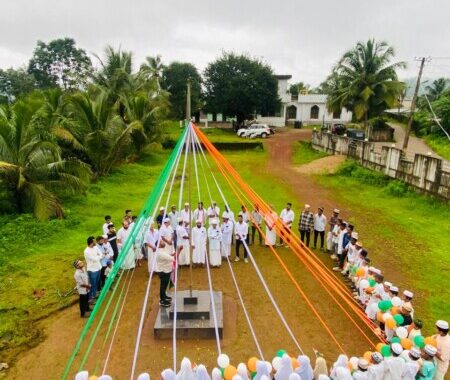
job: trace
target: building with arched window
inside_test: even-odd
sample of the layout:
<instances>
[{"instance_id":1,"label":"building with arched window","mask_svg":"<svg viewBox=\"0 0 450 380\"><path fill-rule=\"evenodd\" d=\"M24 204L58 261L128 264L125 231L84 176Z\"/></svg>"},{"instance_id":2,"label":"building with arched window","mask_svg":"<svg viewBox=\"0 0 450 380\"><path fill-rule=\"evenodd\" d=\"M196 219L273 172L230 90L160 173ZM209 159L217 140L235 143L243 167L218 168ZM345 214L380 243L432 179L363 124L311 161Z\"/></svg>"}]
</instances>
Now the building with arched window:
<instances>
[{"instance_id":1,"label":"building with arched window","mask_svg":"<svg viewBox=\"0 0 450 380\"><path fill-rule=\"evenodd\" d=\"M289 79L291 79L291 75L277 75L278 83L278 93L282 103L280 111L276 116L266 117L258 117L258 121L264 123L274 126L282 126L293 123L296 121L300 121L304 124L341 123L345 124L352 120L352 113L344 108L337 112L330 113L326 107L327 95L321 94L300 94L294 97L289 93Z\"/></svg>"}]
</instances>

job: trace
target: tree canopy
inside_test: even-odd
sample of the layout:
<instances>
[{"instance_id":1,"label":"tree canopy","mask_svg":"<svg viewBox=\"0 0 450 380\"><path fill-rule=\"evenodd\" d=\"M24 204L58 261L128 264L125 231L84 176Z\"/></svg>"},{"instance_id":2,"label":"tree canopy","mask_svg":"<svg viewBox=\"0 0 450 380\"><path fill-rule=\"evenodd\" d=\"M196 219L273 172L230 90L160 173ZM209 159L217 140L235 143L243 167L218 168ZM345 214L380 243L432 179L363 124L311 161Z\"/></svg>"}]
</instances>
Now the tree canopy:
<instances>
[{"instance_id":1,"label":"tree canopy","mask_svg":"<svg viewBox=\"0 0 450 380\"><path fill-rule=\"evenodd\" d=\"M26 70L21 68L17 69L9 68L11 69L4 70L0 69L0 104L6 103L10 103L17 99L21 96L29 93L36 88L36 82L33 75L30 75Z\"/></svg>"},{"instance_id":2,"label":"tree canopy","mask_svg":"<svg viewBox=\"0 0 450 380\"><path fill-rule=\"evenodd\" d=\"M163 68L163 74L162 85L164 89L170 93L171 112L170 113L171 117L178 119L182 119L185 117L185 113L187 90L187 81L189 78L191 85L191 109L193 114L197 112L202 108L201 93L201 89L202 79L197 69L193 64L184 62L173 62Z\"/></svg>"},{"instance_id":3,"label":"tree canopy","mask_svg":"<svg viewBox=\"0 0 450 380\"><path fill-rule=\"evenodd\" d=\"M76 43L74 39L70 38L52 40L48 44L42 41L38 41L32 57L29 62L28 69L28 73L34 76L39 88L46 88L59 86L67 90L81 89L85 87L92 72L92 66L91 61L84 49L76 48Z\"/></svg>"},{"instance_id":4,"label":"tree canopy","mask_svg":"<svg viewBox=\"0 0 450 380\"><path fill-rule=\"evenodd\" d=\"M204 81L206 108L208 112L221 113L225 116L235 117L236 116L239 122L257 113L265 116L274 114L279 112L281 104L278 94L278 83L271 68L259 60L251 58L245 55L239 55L232 53L224 53L221 57L208 65L204 72Z\"/></svg>"},{"instance_id":5,"label":"tree canopy","mask_svg":"<svg viewBox=\"0 0 450 380\"><path fill-rule=\"evenodd\" d=\"M405 67L405 62L391 62L394 56L394 49L385 42L377 42L372 39L364 43L359 41L353 49L346 52L336 65L323 88L327 91L328 97L327 105L330 111L338 111L344 107L352 112L357 120L363 120L366 126L368 119L382 114L386 109L395 107L404 88L404 84L398 80L396 70Z\"/></svg>"}]
</instances>

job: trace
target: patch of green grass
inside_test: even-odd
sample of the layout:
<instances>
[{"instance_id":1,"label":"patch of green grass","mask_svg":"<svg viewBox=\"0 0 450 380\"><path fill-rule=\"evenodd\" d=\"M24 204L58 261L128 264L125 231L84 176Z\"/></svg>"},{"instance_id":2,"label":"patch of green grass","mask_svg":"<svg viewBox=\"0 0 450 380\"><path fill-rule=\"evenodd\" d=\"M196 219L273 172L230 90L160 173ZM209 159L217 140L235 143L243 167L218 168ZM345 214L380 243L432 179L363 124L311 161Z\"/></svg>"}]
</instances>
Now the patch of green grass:
<instances>
[{"instance_id":1,"label":"patch of green grass","mask_svg":"<svg viewBox=\"0 0 450 380\"><path fill-rule=\"evenodd\" d=\"M447 137L432 135L428 135L424 137L424 139L429 146L439 155L445 159L450 161L450 142L447 138Z\"/></svg>"},{"instance_id":2,"label":"patch of green grass","mask_svg":"<svg viewBox=\"0 0 450 380\"><path fill-rule=\"evenodd\" d=\"M346 202L348 207L363 208L366 214L371 216L366 219L354 221L358 225L363 225L370 232L363 242L371 243L370 236L384 236L389 243L382 247L378 246L374 252L378 264L384 269L391 270L395 266L406 275L407 286L424 294L425 298L414 300L421 305L416 315L426 321L427 329L431 334L435 319L450 319L450 277L446 274L450 268L450 261L448 257L450 242L450 207L446 203L414 192L403 183L389 179L383 175L363 168L353 162L346 161L336 174L316 177L319 183L329 189ZM394 282L401 281L395 278L387 278ZM392 267L388 268L391 261Z\"/></svg>"},{"instance_id":3,"label":"patch of green grass","mask_svg":"<svg viewBox=\"0 0 450 380\"><path fill-rule=\"evenodd\" d=\"M292 160L293 164L297 165L301 165L306 164L320 158L326 157L327 155L326 153L312 149L311 142L298 141L293 144Z\"/></svg>"}]
</instances>

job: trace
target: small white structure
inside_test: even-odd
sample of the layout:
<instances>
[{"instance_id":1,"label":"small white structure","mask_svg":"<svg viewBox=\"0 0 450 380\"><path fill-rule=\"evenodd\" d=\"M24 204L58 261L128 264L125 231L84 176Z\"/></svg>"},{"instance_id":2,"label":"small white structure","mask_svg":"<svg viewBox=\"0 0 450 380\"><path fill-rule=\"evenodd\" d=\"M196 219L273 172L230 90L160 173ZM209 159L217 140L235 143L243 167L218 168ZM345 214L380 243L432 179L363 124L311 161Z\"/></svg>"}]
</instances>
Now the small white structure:
<instances>
[{"instance_id":1,"label":"small white structure","mask_svg":"<svg viewBox=\"0 0 450 380\"><path fill-rule=\"evenodd\" d=\"M278 94L282 103L281 110L277 115L265 117L258 115L257 122L264 123L277 127L284 126L288 123L292 123L295 121L300 121L304 124L340 123L347 123L351 121L352 117L352 113L344 108L339 112L329 113L326 107L327 96L322 94L300 94L296 96L291 95L288 90L289 86L288 80L293 77L290 75L277 75L278 83Z\"/></svg>"}]
</instances>

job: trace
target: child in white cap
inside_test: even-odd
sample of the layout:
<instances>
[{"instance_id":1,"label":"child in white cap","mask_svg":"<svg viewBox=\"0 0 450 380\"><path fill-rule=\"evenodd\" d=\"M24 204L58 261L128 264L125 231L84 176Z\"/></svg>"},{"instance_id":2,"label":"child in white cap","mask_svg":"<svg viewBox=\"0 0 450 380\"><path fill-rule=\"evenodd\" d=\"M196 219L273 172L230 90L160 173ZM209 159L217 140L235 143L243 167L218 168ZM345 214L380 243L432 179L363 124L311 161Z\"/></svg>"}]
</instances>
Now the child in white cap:
<instances>
[{"instance_id":1,"label":"child in white cap","mask_svg":"<svg viewBox=\"0 0 450 380\"><path fill-rule=\"evenodd\" d=\"M433 335L437 342L437 352L435 356L436 360L436 372L433 379L439 380L443 380L448 370L449 365L450 353L450 336L448 335L449 329L449 325L447 321L442 320L438 320L436 323L437 334Z\"/></svg>"}]
</instances>

